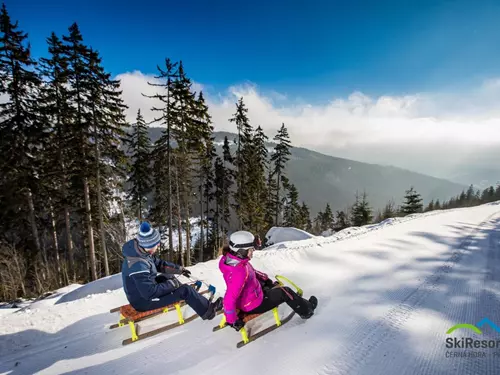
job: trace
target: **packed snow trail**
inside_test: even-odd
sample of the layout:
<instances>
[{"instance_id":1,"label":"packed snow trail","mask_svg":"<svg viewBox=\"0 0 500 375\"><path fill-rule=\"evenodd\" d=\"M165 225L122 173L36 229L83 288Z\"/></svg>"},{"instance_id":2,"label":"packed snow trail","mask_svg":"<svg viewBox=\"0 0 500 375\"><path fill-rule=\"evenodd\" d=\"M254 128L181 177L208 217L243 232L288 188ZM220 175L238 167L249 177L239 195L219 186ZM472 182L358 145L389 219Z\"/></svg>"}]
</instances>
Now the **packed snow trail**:
<instances>
[{"instance_id":1,"label":"packed snow trail","mask_svg":"<svg viewBox=\"0 0 500 375\"><path fill-rule=\"evenodd\" d=\"M87 285L61 296L33 303L30 307L0 313L0 374L146 374L155 373L178 374L284 374L288 375L327 374L488 374L500 374L500 349L447 349L444 342L449 337L500 340L500 333L485 325L481 336L464 329L447 336L446 331L457 323L476 324L485 317L500 326L500 204L494 203L477 207L433 212L402 219L389 220L382 224L350 229L329 238L314 237L300 241L282 242L254 254L253 266L271 275L283 274L302 287L306 296L317 295L319 302L316 314L307 321L295 317L283 327L240 349L235 347L241 336L229 327L213 334L212 327L218 324L218 318L208 322L198 320L158 336L123 347L120 342L130 334L127 327L109 330L109 325L117 322L117 315L108 313L110 309L126 302L122 289L114 289L119 274ZM191 267L193 276L214 284L222 294L225 286L215 260ZM175 320L173 314L144 323L144 331ZM447 352L486 352L485 358L447 357ZM256 331L273 323L272 313L249 324ZM281 317L290 312L287 305L280 306ZM189 309L185 316L194 313Z\"/></svg>"}]
</instances>

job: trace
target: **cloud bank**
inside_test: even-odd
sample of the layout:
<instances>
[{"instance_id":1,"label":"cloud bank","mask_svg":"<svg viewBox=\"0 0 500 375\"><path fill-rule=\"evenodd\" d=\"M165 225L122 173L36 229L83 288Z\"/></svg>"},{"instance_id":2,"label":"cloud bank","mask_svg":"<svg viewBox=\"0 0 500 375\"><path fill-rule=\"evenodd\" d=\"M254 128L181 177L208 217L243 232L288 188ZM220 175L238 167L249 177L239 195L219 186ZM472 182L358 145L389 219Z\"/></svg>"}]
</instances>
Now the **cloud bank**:
<instances>
[{"instance_id":1,"label":"cloud bank","mask_svg":"<svg viewBox=\"0 0 500 375\"><path fill-rule=\"evenodd\" d=\"M443 174L443 168L450 169L476 160L481 163L493 163L497 155L490 152L500 148L500 79L493 79L465 93L417 93L412 95L371 97L357 91L344 98L333 98L326 104L318 105L295 101L277 92L265 93L252 83L229 87L225 92L218 93L204 92L216 130L236 132L235 125L227 121L235 111L235 104L239 97L243 97L248 109L249 118L253 127L261 125L271 139L283 122L287 126L293 145L309 148L342 157L347 157L362 161L394 165L436 175ZM129 107L127 117L133 122L139 107L147 120L152 120L155 114L149 110L154 104L153 100L142 96L154 94L158 88L149 86L147 82L154 82L153 76L136 71L117 75L121 82L125 101ZM202 84L194 83L195 90L204 89Z\"/></svg>"}]
</instances>

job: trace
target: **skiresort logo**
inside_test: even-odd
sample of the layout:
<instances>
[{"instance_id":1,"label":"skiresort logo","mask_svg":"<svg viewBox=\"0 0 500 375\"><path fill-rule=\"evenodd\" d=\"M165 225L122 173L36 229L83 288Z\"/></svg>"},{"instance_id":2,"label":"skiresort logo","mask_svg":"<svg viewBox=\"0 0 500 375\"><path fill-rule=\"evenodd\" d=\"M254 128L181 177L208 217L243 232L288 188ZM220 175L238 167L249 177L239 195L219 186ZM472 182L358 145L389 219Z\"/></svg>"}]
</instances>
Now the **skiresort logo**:
<instances>
[{"instance_id":1,"label":"skiresort logo","mask_svg":"<svg viewBox=\"0 0 500 375\"><path fill-rule=\"evenodd\" d=\"M445 333L450 334L454 331L461 328L469 329L473 331L478 334L482 334L482 331L479 329L482 327L486 324L490 325L494 330L500 333L500 328L490 320L487 318L483 318L480 322L476 324L476 326L469 324L458 324L450 328L450 329Z\"/></svg>"},{"instance_id":2,"label":"skiresort logo","mask_svg":"<svg viewBox=\"0 0 500 375\"><path fill-rule=\"evenodd\" d=\"M476 340L471 337L464 337L458 338L456 337L450 338L446 338L446 348L451 349L500 349L500 340ZM465 323L457 324L450 328L446 333L448 335L452 334L455 330L464 329L468 330L478 335L483 335L484 326L487 325L492 329L498 333L500 333L500 327L487 318L484 318L475 325ZM446 357L486 357L486 352L476 351L464 351L458 352L446 351ZM500 356L500 352L493 352L493 356Z\"/></svg>"}]
</instances>

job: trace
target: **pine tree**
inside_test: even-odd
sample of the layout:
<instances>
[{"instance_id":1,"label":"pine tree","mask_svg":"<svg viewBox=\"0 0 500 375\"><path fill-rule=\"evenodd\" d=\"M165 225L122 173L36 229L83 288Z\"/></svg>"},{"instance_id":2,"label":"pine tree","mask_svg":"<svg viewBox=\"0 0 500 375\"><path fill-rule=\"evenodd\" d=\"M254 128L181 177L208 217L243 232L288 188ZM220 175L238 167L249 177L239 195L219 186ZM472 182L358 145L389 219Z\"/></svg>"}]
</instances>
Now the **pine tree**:
<instances>
[{"instance_id":1,"label":"pine tree","mask_svg":"<svg viewBox=\"0 0 500 375\"><path fill-rule=\"evenodd\" d=\"M4 3L0 12L0 95L4 95L5 99L0 105L0 163L2 167L0 181L0 203L2 207L0 219L2 236L7 236L9 232L18 241L27 241L23 239L29 237L27 245L30 249L29 270L30 274L34 275L35 260L41 250L40 238L37 226L37 216L35 210L34 197L43 182L39 180L40 162L37 156L46 138L43 127L43 123L37 115L38 111L36 102L40 80L34 69L36 63L31 56L29 43L26 47L28 35L19 29L17 22L12 22ZM24 227L24 222L29 223L30 229ZM31 232L31 237L25 234Z\"/></svg>"},{"instance_id":2,"label":"pine tree","mask_svg":"<svg viewBox=\"0 0 500 375\"><path fill-rule=\"evenodd\" d=\"M322 230L323 215L323 211L319 211L313 221L313 232L316 236L317 235L321 234Z\"/></svg>"},{"instance_id":3,"label":"pine tree","mask_svg":"<svg viewBox=\"0 0 500 375\"><path fill-rule=\"evenodd\" d=\"M252 130L247 114L248 110L245 105L242 96L236 105L236 111L228 121L236 123L238 135L237 141L236 162L236 174L235 174L237 186L235 196L235 206L239 224L238 226L239 230L243 229L243 224L246 218L247 212L245 212L244 203L244 196L246 189L247 176L248 158L251 152Z\"/></svg>"},{"instance_id":4,"label":"pine tree","mask_svg":"<svg viewBox=\"0 0 500 375\"><path fill-rule=\"evenodd\" d=\"M434 206L434 210L440 210L441 208L441 204L439 200L440 199L437 199Z\"/></svg>"},{"instance_id":5,"label":"pine tree","mask_svg":"<svg viewBox=\"0 0 500 375\"><path fill-rule=\"evenodd\" d=\"M265 212L265 223L268 228L272 227L275 223L275 216L276 206L279 205L279 201L275 200L277 199L276 193L278 190L278 185L276 180L274 177L273 170L270 164L267 171L267 192Z\"/></svg>"},{"instance_id":6,"label":"pine tree","mask_svg":"<svg viewBox=\"0 0 500 375\"><path fill-rule=\"evenodd\" d=\"M475 204L475 191L473 185L471 184L468 189L466 193L466 199L465 197L466 203L466 205L471 206Z\"/></svg>"},{"instance_id":7,"label":"pine tree","mask_svg":"<svg viewBox=\"0 0 500 375\"><path fill-rule=\"evenodd\" d=\"M147 82L150 86L163 88L163 92L152 95L142 95L160 101L164 106L160 108L153 106L150 110L162 113L152 121L159 122L165 126L161 136L155 143L153 153L153 168L154 192L155 206L152 213L153 221L158 225L164 225L164 218L168 219L169 257L173 248L172 194L173 174L171 170L172 161L172 141L173 137L172 130L173 124L176 115L174 110L175 100L173 95L175 80L179 77L178 67L178 63L174 63L166 57L165 62L165 68L157 67L159 74L155 79L164 80L160 83L153 83ZM189 247L187 250L189 260Z\"/></svg>"},{"instance_id":8,"label":"pine tree","mask_svg":"<svg viewBox=\"0 0 500 375\"><path fill-rule=\"evenodd\" d=\"M433 211L435 206L434 200L431 200L425 210L425 211L429 212L427 211Z\"/></svg>"},{"instance_id":9,"label":"pine tree","mask_svg":"<svg viewBox=\"0 0 500 375\"><path fill-rule=\"evenodd\" d=\"M91 50L83 44L83 38L77 24L73 23L68 30L70 35L63 35L63 56L68 62L68 102L72 108L73 117L72 136L75 140L74 147L71 151L71 157L79 161L73 170L75 179L72 189L83 192L83 203L80 198L74 200L75 204L81 207L77 212L81 212L85 218L87 247L88 253L89 269L92 281L97 279L97 271L94 241L94 233L91 202L90 181L93 176L95 159L92 155L94 150L90 141L93 137L91 120L90 115L92 111L89 105L91 72L90 71L90 62Z\"/></svg>"},{"instance_id":10,"label":"pine tree","mask_svg":"<svg viewBox=\"0 0 500 375\"><path fill-rule=\"evenodd\" d=\"M71 211L70 181L71 171L77 162L72 156L71 150L75 141L71 131L73 112L68 103L68 61L63 55L63 43L53 32L47 40L49 57L40 59L39 68L39 74L44 82L40 90L39 105L39 111L45 122L47 127L53 129L49 134L49 140L45 146L44 159L44 176L46 176L47 194L51 201L49 209L51 213L51 220L54 234L57 230L55 211L63 210L65 231L67 260L69 264L68 282L75 282L75 275L74 254L71 227ZM58 261L58 252L57 234L54 235L54 244Z\"/></svg>"},{"instance_id":11,"label":"pine tree","mask_svg":"<svg viewBox=\"0 0 500 375\"><path fill-rule=\"evenodd\" d=\"M275 201L276 205L275 210L275 225L278 226L279 222L279 214L281 210L280 189L282 178L285 170L286 164L291 154L290 150L291 146L287 129L283 123L281 127L278 131L275 137L273 138L277 143L274 149L274 152L271 157L271 162L274 163L273 175L277 176L276 177L276 197Z\"/></svg>"},{"instance_id":12,"label":"pine tree","mask_svg":"<svg viewBox=\"0 0 500 375\"><path fill-rule=\"evenodd\" d=\"M268 163L267 159L268 153L266 145L267 137L260 126L255 131L251 138L252 143L245 146L245 158L249 159L248 165L252 167L246 168L247 180L243 197L244 197L243 204L244 210L247 214L244 224L247 229L254 233L264 235L264 231L266 226L266 209L267 197L266 172Z\"/></svg>"},{"instance_id":13,"label":"pine tree","mask_svg":"<svg viewBox=\"0 0 500 375\"><path fill-rule=\"evenodd\" d=\"M91 125L92 129L95 174L93 178L96 194L97 215L99 224L98 231L100 235L99 243L103 257L104 268L106 277L110 275L109 269L108 254L106 243L106 234L105 224L108 220L106 209L111 198L112 191L120 186L119 180L124 177L125 155L121 147L121 141L125 135L125 118L124 111L126 107L122 101L119 81L111 79L111 75L104 70L99 54L91 49L89 57L89 73L88 89L90 94L88 98L90 110L88 121Z\"/></svg>"},{"instance_id":14,"label":"pine tree","mask_svg":"<svg viewBox=\"0 0 500 375\"><path fill-rule=\"evenodd\" d=\"M177 145L176 150L178 165L178 174L182 179L183 183L179 184L183 216L186 227L186 236L187 266L191 261L191 228L190 219L196 183L198 192L198 201L202 206L203 202L202 192L204 182L200 181L201 160L205 158L208 139L211 133L210 117L206 109L203 96L196 98L196 94L192 90L192 80L187 76L181 60L178 70L178 76L174 83L172 94L175 104L172 109L173 113L172 134ZM204 232L200 238L201 243L198 259L202 262L205 236ZM201 213L203 216L204 208Z\"/></svg>"},{"instance_id":15,"label":"pine tree","mask_svg":"<svg viewBox=\"0 0 500 375\"><path fill-rule=\"evenodd\" d=\"M298 192L296 188L293 184L287 183L284 190L288 192L286 197L286 201L284 213L284 226L300 228L301 225L300 206L298 202L299 197Z\"/></svg>"},{"instance_id":16,"label":"pine tree","mask_svg":"<svg viewBox=\"0 0 500 375\"><path fill-rule=\"evenodd\" d=\"M321 232L327 231L328 230L332 230L334 225L334 218L333 213L331 207L329 203L327 203L324 211L321 216L320 227Z\"/></svg>"},{"instance_id":17,"label":"pine tree","mask_svg":"<svg viewBox=\"0 0 500 375\"><path fill-rule=\"evenodd\" d=\"M221 210L222 216L221 229L225 236L227 236L229 229L229 225L231 217L231 190L234 184L235 180L235 174L233 169L235 161L233 156L231 152L229 142L227 136L225 136L223 146L223 159L222 157L223 165L222 192L221 191L222 196L221 200L222 206Z\"/></svg>"},{"instance_id":18,"label":"pine tree","mask_svg":"<svg viewBox=\"0 0 500 375\"><path fill-rule=\"evenodd\" d=\"M348 215L342 210L337 210L336 213L335 222L333 227L334 231L336 231L337 232L349 227L350 226L348 218Z\"/></svg>"},{"instance_id":19,"label":"pine tree","mask_svg":"<svg viewBox=\"0 0 500 375\"><path fill-rule=\"evenodd\" d=\"M130 187L128 194L128 199L132 200L132 208L137 214L138 221L143 222L143 202L147 201L146 197L152 190L152 169L150 164L151 152L151 146L148 132L148 128L139 108L136 118L136 123L132 126L132 131L126 139L131 160L130 173L128 180Z\"/></svg>"},{"instance_id":20,"label":"pine tree","mask_svg":"<svg viewBox=\"0 0 500 375\"><path fill-rule=\"evenodd\" d=\"M352 215L351 223L355 226L361 226L369 224L373 219L372 215L372 211L367 200L367 195L364 191L361 202L359 199L358 193L356 192L355 204L353 206L351 215Z\"/></svg>"},{"instance_id":21,"label":"pine tree","mask_svg":"<svg viewBox=\"0 0 500 375\"><path fill-rule=\"evenodd\" d=\"M402 207L402 213L405 215L421 212L423 207L422 203L422 199L419 193L414 190L413 186L412 185L410 189L406 191L405 200L405 201Z\"/></svg>"},{"instance_id":22,"label":"pine tree","mask_svg":"<svg viewBox=\"0 0 500 375\"><path fill-rule=\"evenodd\" d=\"M300 218L300 228L310 233L312 232L313 228L312 222L310 216L310 212L309 208L304 201L303 203L302 201L302 205L300 208L300 214L299 212Z\"/></svg>"},{"instance_id":23,"label":"pine tree","mask_svg":"<svg viewBox=\"0 0 500 375\"><path fill-rule=\"evenodd\" d=\"M194 129L195 133L193 137L195 139L202 140L202 143L197 147L198 151L199 177L201 181L202 196L203 206L201 212L201 221L202 227L205 226L206 231L206 235L203 241L205 248L209 249L208 244L210 230L214 228L209 223L209 215L211 211L211 204L214 199L214 195L213 191L214 185L214 160L216 153L214 142L212 121L202 92L200 92L196 102L196 107L197 111L194 123ZM212 249L211 253L206 255L212 257L215 253L215 249ZM205 214L205 220L202 218Z\"/></svg>"},{"instance_id":24,"label":"pine tree","mask_svg":"<svg viewBox=\"0 0 500 375\"><path fill-rule=\"evenodd\" d=\"M398 215L397 214L398 210L395 208L395 204L393 200L391 199L386 205L384 208L382 215L382 219L385 220L391 218L393 218Z\"/></svg>"}]
</instances>

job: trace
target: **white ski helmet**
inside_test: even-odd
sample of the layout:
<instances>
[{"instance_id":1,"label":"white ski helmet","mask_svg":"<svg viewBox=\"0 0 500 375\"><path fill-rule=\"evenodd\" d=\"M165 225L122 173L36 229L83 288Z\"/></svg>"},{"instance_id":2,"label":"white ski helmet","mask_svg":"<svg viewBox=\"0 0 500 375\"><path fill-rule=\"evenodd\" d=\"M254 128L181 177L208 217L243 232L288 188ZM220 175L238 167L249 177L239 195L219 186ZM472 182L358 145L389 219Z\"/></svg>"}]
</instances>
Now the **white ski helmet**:
<instances>
[{"instance_id":1,"label":"white ski helmet","mask_svg":"<svg viewBox=\"0 0 500 375\"><path fill-rule=\"evenodd\" d=\"M249 249L254 248L254 241L255 237L251 232L245 231L238 231L231 234L229 240L229 246L231 250L242 255L242 256L246 257Z\"/></svg>"}]
</instances>

